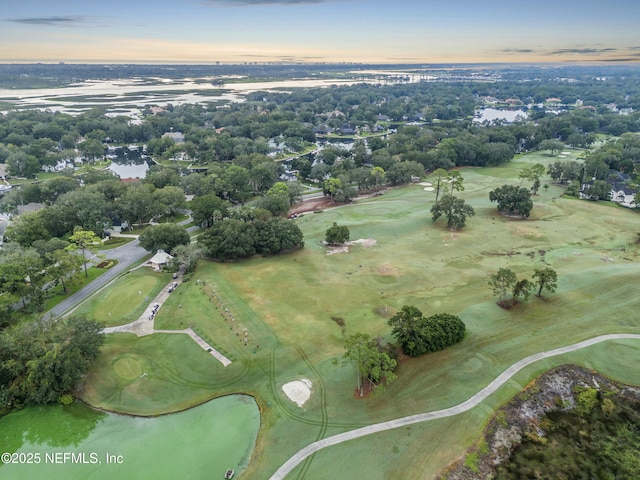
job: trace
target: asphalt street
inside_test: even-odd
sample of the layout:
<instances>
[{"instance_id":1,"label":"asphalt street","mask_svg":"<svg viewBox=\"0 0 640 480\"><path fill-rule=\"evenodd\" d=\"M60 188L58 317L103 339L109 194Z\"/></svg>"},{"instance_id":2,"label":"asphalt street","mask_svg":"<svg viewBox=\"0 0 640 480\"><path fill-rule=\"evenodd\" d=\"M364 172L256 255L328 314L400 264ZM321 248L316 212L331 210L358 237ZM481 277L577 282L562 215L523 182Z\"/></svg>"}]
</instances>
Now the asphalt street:
<instances>
[{"instance_id":1,"label":"asphalt street","mask_svg":"<svg viewBox=\"0 0 640 480\"><path fill-rule=\"evenodd\" d=\"M105 273L61 302L45 314L45 318L52 316L59 316L68 313L85 299L89 297L125 272L129 270L131 266L140 260L149 253L139 245L138 239L106 252L108 259L116 259L119 263Z\"/></svg>"}]
</instances>

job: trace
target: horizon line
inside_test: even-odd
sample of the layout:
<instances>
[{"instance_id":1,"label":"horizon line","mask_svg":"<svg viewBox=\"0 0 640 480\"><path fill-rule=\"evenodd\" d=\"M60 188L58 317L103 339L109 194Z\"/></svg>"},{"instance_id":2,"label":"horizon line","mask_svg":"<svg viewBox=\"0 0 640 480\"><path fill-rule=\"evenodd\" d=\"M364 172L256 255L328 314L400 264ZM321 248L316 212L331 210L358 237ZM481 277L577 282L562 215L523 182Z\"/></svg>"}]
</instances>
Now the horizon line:
<instances>
[{"instance_id":1,"label":"horizon line","mask_svg":"<svg viewBox=\"0 0 640 480\"><path fill-rule=\"evenodd\" d=\"M480 62L390 62L322 61L286 61L282 60L266 61L186 61L172 60L158 61L134 60L130 61L86 60L63 61L59 60L8 60L0 59L0 65L190 65L213 66L257 66L280 65L340 65L344 66L389 65L510 65L592 65L640 65L640 59L632 61L628 60L581 60L533 61L502 61Z\"/></svg>"}]
</instances>

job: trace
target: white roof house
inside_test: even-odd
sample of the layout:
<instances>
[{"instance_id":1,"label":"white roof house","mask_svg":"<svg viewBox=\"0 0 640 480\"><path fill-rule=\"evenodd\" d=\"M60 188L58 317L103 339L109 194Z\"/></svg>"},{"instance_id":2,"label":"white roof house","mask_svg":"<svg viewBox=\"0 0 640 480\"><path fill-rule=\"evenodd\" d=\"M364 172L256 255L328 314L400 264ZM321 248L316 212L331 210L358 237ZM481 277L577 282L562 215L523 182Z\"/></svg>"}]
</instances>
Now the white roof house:
<instances>
[{"instance_id":1,"label":"white roof house","mask_svg":"<svg viewBox=\"0 0 640 480\"><path fill-rule=\"evenodd\" d=\"M149 260L149 262L154 270L161 271L162 267L168 264L174 257L170 255L160 248L155 255Z\"/></svg>"}]
</instances>

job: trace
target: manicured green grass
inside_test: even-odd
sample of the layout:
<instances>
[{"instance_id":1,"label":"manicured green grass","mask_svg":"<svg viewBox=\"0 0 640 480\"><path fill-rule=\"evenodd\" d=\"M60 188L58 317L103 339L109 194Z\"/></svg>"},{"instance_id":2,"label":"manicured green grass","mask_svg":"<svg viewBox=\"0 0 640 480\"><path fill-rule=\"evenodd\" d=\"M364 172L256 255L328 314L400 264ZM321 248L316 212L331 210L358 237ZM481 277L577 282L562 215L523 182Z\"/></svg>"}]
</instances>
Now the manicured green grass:
<instances>
[{"instance_id":1,"label":"manicured green grass","mask_svg":"<svg viewBox=\"0 0 640 480\"><path fill-rule=\"evenodd\" d=\"M112 334L107 336L105 344L97 363L88 376L82 393L83 397L90 398L93 406L115 411L143 415L154 415L167 412L167 401L171 402L173 411L179 411L201 403L216 395L220 386L238 378L241 374L233 373L212 361L212 357L199 347L186 335L177 335L156 334L139 338L132 334Z\"/></svg>"},{"instance_id":2,"label":"manicured green grass","mask_svg":"<svg viewBox=\"0 0 640 480\"><path fill-rule=\"evenodd\" d=\"M263 423L256 452L247 474L251 478L267 478L277 467L310 441L368 424L455 405L472 396L514 362L533 353L562 346L604 333L638 332L636 279L640 272L638 247L634 243L640 228L640 217L635 211L561 198L562 189L554 185L534 196L534 208L528 220L503 218L488 200L488 192L505 183L519 184L518 171L531 164L556 162L556 158L538 154L520 157L504 168L462 170L466 190L458 194L477 210L463 231L450 232L442 221L432 224L429 211L436 195L417 185L392 190L380 197L296 219L305 236L305 248L286 255L221 264L203 261L192 278L171 295L156 317L156 329L184 329L189 325L234 362L226 369L189 339L171 346L178 336L158 335L138 339L129 335L111 335L82 397L94 404L122 411L144 411L145 395L152 397L149 411L171 411L188 406L190 390L193 404L205 397L240 391L255 395L263 409ZM615 342L531 366L477 408L460 416L368 437L322 451L298 468L291 478L324 478L328 473L357 478L429 478L472 443L493 410L544 369L568 360L640 383L626 352L638 342ZM426 315L444 312L460 315L469 332L464 341L450 349L416 359L401 359L397 379L382 394L362 400L353 397L357 377L352 365L342 366L343 336L362 331L391 341L387 319L405 304L418 306ZM507 311L499 308L486 280L500 267L512 268L520 278L531 276L535 268L551 267L559 273L558 291L533 298ZM134 387L139 397L112 392L119 380L100 381L113 375L113 363L133 349L141 349L153 373ZM352 246L349 253L328 255L320 242L333 221L349 226L352 239L374 238L375 247ZM195 360L193 376L223 370L224 380L168 387L163 372ZM312 396L302 409L287 399L281 391L282 384L305 377L313 381ZM219 313L226 308L234 315L234 322ZM344 331L331 317L343 318ZM251 341L244 347L244 332Z\"/></svg>"},{"instance_id":3,"label":"manicured green grass","mask_svg":"<svg viewBox=\"0 0 640 480\"><path fill-rule=\"evenodd\" d=\"M121 246L131 242L135 240L134 238L130 237L111 237L110 239L97 246L98 251L110 250Z\"/></svg>"},{"instance_id":4,"label":"manicured green grass","mask_svg":"<svg viewBox=\"0 0 640 480\"><path fill-rule=\"evenodd\" d=\"M145 266L131 271L111 286L100 291L76 310L76 314L83 315L109 326L122 325L137 320L157 294L169 283L171 277L170 273L153 272Z\"/></svg>"}]
</instances>

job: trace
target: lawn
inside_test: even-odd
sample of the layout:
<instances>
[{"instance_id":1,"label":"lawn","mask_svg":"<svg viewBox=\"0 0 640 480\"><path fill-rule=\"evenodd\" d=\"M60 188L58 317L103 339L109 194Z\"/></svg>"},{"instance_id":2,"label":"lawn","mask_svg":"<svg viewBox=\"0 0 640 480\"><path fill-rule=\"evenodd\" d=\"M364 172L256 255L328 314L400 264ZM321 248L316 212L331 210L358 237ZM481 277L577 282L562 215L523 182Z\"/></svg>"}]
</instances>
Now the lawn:
<instances>
[{"instance_id":1,"label":"lawn","mask_svg":"<svg viewBox=\"0 0 640 480\"><path fill-rule=\"evenodd\" d=\"M263 409L262 427L247 478L266 478L295 452L314 440L364 425L455 405L476 393L512 363L528 355L607 333L638 333L636 279L639 273L637 235L640 230L640 216L635 211L560 197L563 190L553 184L534 198L534 208L528 220L503 218L488 200L488 192L504 183L519 184L518 170L533 163L550 164L558 158L539 154L519 157L505 168L462 170L466 190L458 194L477 210L462 232L450 232L443 221L433 224L428 213L436 195L416 185L391 190L380 197L296 219L305 236L305 248L286 255L226 263L201 262L195 275L169 298L156 317L156 329L183 329L190 326L234 362L225 369L185 336L158 334L138 339L130 335L111 335L89 379L82 398L104 408L147 414L178 410L207 398L237 391L253 394ZM637 341L598 346L531 366L477 408L460 416L357 440L322 451L300 466L289 478L324 478L339 471L342 477L399 478L431 478L437 470L463 452L476 438L492 411L542 371L561 362L573 362L601 370L617 379L640 383L637 372L625 364L637 356ZM357 375L351 365L342 366L343 337L360 331L389 340L388 318L404 305L415 305L427 315L444 312L460 315L469 332L463 342L443 352L400 361L397 379L382 394L364 399L353 398ZM533 298L507 311L499 308L486 280L500 267L512 268L520 277L531 276L535 268L551 267L559 273L558 291ZM352 239L373 238L375 246L352 246L349 253L327 255L320 242L333 222L349 226ZM301 408L289 401L280 389L284 383L306 377L313 382L311 399ZM121 377L146 364L154 373L132 382L123 390ZM121 290L136 293L149 272ZM192 370L181 384L184 363ZM135 361L121 360L135 350ZM106 309L94 303L94 311Z\"/></svg>"},{"instance_id":2,"label":"lawn","mask_svg":"<svg viewBox=\"0 0 640 480\"><path fill-rule=\"evenodd\" d=\"M138 319L153 299L169 282L172 274L166 273L153 272L148 268L142 267L131 271L109 287L98 292L76 310L73 314L83 315L100 322L109 327L126 324Z\"/></svg>"}]
</instances>

